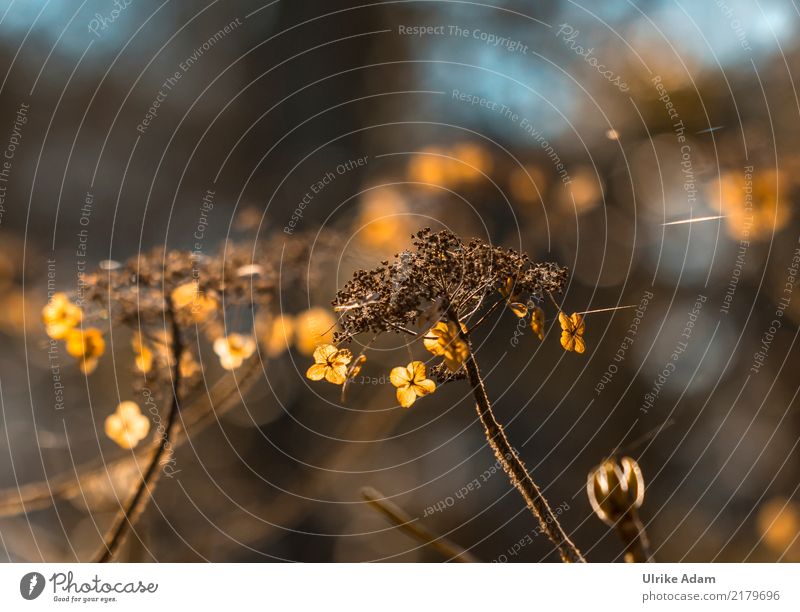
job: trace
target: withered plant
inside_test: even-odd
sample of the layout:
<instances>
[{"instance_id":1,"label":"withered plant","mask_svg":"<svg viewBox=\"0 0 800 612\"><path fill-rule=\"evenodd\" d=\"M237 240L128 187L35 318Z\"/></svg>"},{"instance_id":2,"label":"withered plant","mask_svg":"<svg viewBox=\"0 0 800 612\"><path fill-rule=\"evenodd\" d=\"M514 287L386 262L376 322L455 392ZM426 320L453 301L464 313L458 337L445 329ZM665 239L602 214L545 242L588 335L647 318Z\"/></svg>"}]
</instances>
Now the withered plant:
<instances>
[{"instance_id":1,"label":"withered plant","mask_svg":"<svg viewBox=\"0 0 800 612\"><path fill-rule=\"evenodd\" d=\"M106 335L124 327L133 331L131 368L136 374L133 391L158 407L158 426L149 443L139 444L150 434L150 421L133 401L123 401L104 423L107 436L132 454L113 461L79 469L75 477L68 475L0 493L0 517L48 506L58 499L91 498L93 490L109 483L120 506L93 560L105 562L115 558L147 505L161 474L167 473L176 449L190 433L201 429L229 410L259 377L262 361L253 357L259 345L268 358L281 354L291 335L298 349L315 358L306 376L346 388L364 366L369 345L380 335L393 332L421 342L426 350L441 361L429 369L419 360L394 368L389 375L400 406L409 407L442 384L467 381L488 443L504 470L564 562L586 561L569 537L494 414L473 347L473 333L503 309L526 321L537 339L544 340L545 308L550 303L557 310L562 348L570 352L584 353L584 313L564 314L554 297L564 292L568 271L555 263L534 263L524 254L475 239L464 241L449 231L435 233L428 229L414 235L411 247L371 270L359 270L338 292L333 303L339 322L323 309L313 308L296 317L275 311L279 300L286 302L285 287L315 280L309 264L309 247L333 255L341 243L336 236L303 236L288 242L264 241L256 249L249 243L229 244L215 257L158 249L135 257L124 264L105 262L96 273L84 277L77 292L56 294L42 312L48 336L63 343L85 374L92 374L106 350ZM646 534L637 514L644 490L641 472L633 460L625 459L621 468L608 462L590 474L589 497L596 514L620 533L626 546L625 561L651 560ZM230 371L207 391L198 384L205 377L197 355L202 344L211 345L222 369ZM412 534L458 561L474 561L472 555L418 525ZM405 513L371 491L364 497L392 520L401 520ZM370 338L356 359L346 345L362 333ZM301 340L301 331L315 317L323 323Z\"/></svg>"},{"instance_id":2,"label":"withered plant","mask_svg":"<svg viewBox=\"0 0 800 612\"><path fill-rule=\"evenodd\" d=\"M474 396L478 416L485 429L486 438L498 461L565 562L584 562L584 558L563 528L495 416L473 348L472 335L498 309L507 308L520 318L529 317L533 333L542 339L544 318L541 305L563 291L567 280L567 269L553 263L533 263L526 255L476 239L464 241L449 231L433 232L426 228L415 235L412 248L397 254L392 262L384 261L374 269L357 271L337 294L333 308L339 312L341 331L335 335L335 344L318 347L307 377L345 385L362 366L366 358L364 352L354 361L350 350L342 347L361 334L376 336L385 333L402 334L421 341L429 352L443 360L432 369L432 375L442 384L466 379ZM397 391L398 402L406 408L418 398L434 393L436 385L427 375L425 363L413 361L406 366L393 368L390 378ZM582 316L559 313L562 330L562 344L566 350L584 352ZM436 322L429 329L425 322Z\"/></svg>"},{"instance_id":3,"label":"withered plant","mask_svg":"<svg viewBox=\"0 0 800 612\"><path fill-rule=\"evenodd\" d=\"M105 434L123 448L132 450L132 456L79 470L76 478L65 477L28 485L14 491L0 492L0 517L53 504L57 498L69 499L97 487L104 480L110 482L121 503L119 509L92 561L107 562L115 557L147 505L162 472L167 474L176 447L186 440L187 430L197 431L234 406L261 372L262 361L255 358L257 336L267 357L275 356L287 347L287 316L276 313L280 288L314 282L315 271L309 267L309 247L323 253L335 242L305 234L288 241L263 240L255 246L247 241L227 244L216 256L158 249L135 256L124 264L106 262L94 273L83 277L76 291L55 294L41 313L47 333L54 341L63 341L67 352L87 376L93 373L106 350L106 336L124 327L132 331L130 368L135 372L133 392L155 407L157 427L149 444L138 444L150 434L150 420L133 400L123 401L105 421ZM221 368L232 373L210 386L208 395L199 383L205 375L196 357L202 344L211 345ZM302 315L306 321L318 315L313 308ZM323 332L335 318L323 318ZM320 341L321 337L303 339L303 344Z\"/></svg>"}]
</instances>

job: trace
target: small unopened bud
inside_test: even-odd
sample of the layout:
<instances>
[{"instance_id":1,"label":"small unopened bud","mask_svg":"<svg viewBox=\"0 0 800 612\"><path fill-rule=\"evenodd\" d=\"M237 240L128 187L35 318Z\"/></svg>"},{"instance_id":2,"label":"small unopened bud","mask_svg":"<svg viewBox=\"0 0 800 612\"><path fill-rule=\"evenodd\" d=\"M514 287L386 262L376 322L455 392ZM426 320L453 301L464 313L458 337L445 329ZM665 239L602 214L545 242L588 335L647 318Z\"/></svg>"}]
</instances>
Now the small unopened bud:
<instances>
[{"instance_id":1,"label":"small unopened bud","mask_svg":"<svg viewBox=\"0 0 800 612\"><path fill-rule=\"evenodd\" d=\"M618 462L614 459L608 459L589 473L587 485L588 496L593 509L600 519L610 525L614 525L633 509L638 509L642 505L644 497L644 482L642 473L636 461L628 457L623 457Z\"/></svg>"}]
</instances>

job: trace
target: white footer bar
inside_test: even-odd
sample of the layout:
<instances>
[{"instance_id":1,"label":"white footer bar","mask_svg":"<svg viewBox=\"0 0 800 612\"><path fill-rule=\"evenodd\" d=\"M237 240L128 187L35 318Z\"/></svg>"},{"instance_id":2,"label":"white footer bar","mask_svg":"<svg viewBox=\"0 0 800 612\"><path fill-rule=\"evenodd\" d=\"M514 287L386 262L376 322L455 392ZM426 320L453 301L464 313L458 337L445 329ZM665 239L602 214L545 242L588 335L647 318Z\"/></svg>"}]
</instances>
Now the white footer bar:
<instances>
[{"instance_id":1,"label":"white footer bar","mask_svg":"<svg viewBox=\"0 0 800 612\"><path fill-rule=\"evenodd\" d=\"M9 564L0 566L0 610L178 610L188 604L200 604L203 610L285 610L398 612L450 610L463 611L520 610L696 610L701 611L800 610L800 566L789 564L654 564L650 565L598 564L571 566L556 564L331 564L327 565L273 564Z\"/></svg>"}]
</instances>

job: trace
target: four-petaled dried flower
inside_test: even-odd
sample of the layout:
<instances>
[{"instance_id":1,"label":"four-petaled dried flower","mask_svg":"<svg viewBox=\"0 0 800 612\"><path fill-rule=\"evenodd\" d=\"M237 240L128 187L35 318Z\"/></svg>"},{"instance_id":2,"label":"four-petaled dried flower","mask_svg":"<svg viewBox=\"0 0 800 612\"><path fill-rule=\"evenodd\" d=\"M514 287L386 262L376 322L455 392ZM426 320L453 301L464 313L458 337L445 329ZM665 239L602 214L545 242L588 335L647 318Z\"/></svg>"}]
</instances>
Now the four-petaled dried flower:
<instances>
[{"instance_id":1,"label":"four-petaled dried flower","mask_svg":"<svg viewBox=\"0 0 800 612\"><path fill-rule=\"evenodd\" d=\"M455 323L441 321L428 331L422 342L428 351L437 356L442 356L447 367L453 372L457 371L469 354L469 349L467 344L461 337ZM462 331L466 333L466 329L462 322L461 327Z\"/></svg>"},{"instance_id":2,"label":"four-petaled dried flower","mask_svg":"<svg viewBox=\"0 0 800 612\"><path fill-rule=\"evenodd\" d=\"M534 307L531 314L531 328L534 334L542 342L544 338L544 328L545 318L544 311L539 307Z\"/></svg>"},{"instance_id":3,"label":"four-petaled dried flower","mask_svg":"<svg viewBox=\"0 0 800 612\"><path fill-rule=\"evenodd\" d=\"M519 318L523 318L528 314L528 309L526 305L518 300L519 294L516 288L514 279L508 277L503 286L500 287L499 291L502 297L506 299L507 305L512 312Z\"/></svg>"},{"instance_id":4,"label":"four-petaled dried flower","mask_svg":"<svg viewBox=\"0 0 800 612\"><path fill-rule=\"evenodd\" d=\"M313 356L315 363L308 369L306 374L307 378L316 381L324 379L333 384L340 385L346 381L348 373L348 365L352 359L352 352L347 349L339 349L335 346L331 344L324 344L317 347L314 351Z\"/></svg>"},{"instance_id":5,"label":"four-petaled dried flower","mask_svg":"<svg viewBox=\"0 0 800 612\"><path fill-rule=\"evenodd\" d=\"M256 344L254 340L251 336L245 336L237 333L233 333L223 338L219 338L214 341L213 348L215 352L219 357L222 368L229 370L233 370L241 366L245 359L249 358L254 352L256 348Z\"/></svg>"},{"instance_id":6,"label":"four-petaled dried flower","mask_svg":"<svg viewBox=\"0 0 800 612\"><path fill-rule=\"evenodd\" d=\"M105 421L105 432L107 436L121 447L127 449L133 448L143 439L147 436L150 428L150 420L142 414L138 405L132 401L123 401L118 406L115 412L107 417Z\"/></svg>"},{"instance_id":7,"label":"four-petaled dried flower","mask_svg":"<svg viewBox=\"0 0 800 612\"><path fill-rule=\"evenodd\" d=\"M193 281L181 285L174 289L171 294L172 301L177 309L181 311L188 312L193 320L198 323L206 320L217 308L217 300L201 291L198 283Z\"/></svg>"},{"instance_id":8,"label":"four-petaled dried flower","mask_svg":"<svg viewBox=\"0 0 800 612\"><path fill-rule=\"evenodd\" d=\"M561 344L564 349L568 351L573 351L577 353L583 353L585 350L585 343L583 337L585 330L585 323L581 314L573 313L570 317L561 311L559 314L559 321L562 329Z\"/></svg>"},{"instance_id":9,"label":"four-petaled dried flower","mask_svg":"<svg viewBox=\"0 0 800 612\"><path fill-rule=\"evenodd\" d=\"M401 406L407 408L414 404L417 398L433 393L436 387L435 383L426 377L426 369L424 363L420 361L413 361L405 367L397 367L393 368L390 374L390 381L397 389L396 395Z\"/></svg>"},{"instance_id":10,"label":"four-petaled dried flower","mask_svg":"<svg viewBox=\"0 0 800 612\"><path fill-rule=\"evenodd\" d=\"M587 485L587 492L592 508L601 520L610 525L615 525L633 509L638 509L643 503L645 487L642 473L636 461L628 457L623 457L618 462L613 459L609 459L589 473Z\"/></svg>"},{"instance_id":11,"label":"four-petaled dried flower","mask_svg":"<svg viewBox=\"0 0 800 612\"><path fill-rule=\"evenodd\" d=\"M85 374L89 374L93 372L105 350L105 341L99 329L95 328L88 328L84 330L76 328L70 331L66 338L66 351L72 356L80 360L80 368Z\"/></svg>"},{"instance_id":12,"label":"four-petaled dried flower","mask_svg":"<svg viewBox=\"0 0 800 612\"><path fill-rule=\"evenodd\" d=\"M54 294L50 300L42 309L42 318L46 328L46 332L49 337L57 340L64 339L74 327L81 322L82 314L80 307L70 302L65 293L58 292Z\"/></svg>"}]
</instances>

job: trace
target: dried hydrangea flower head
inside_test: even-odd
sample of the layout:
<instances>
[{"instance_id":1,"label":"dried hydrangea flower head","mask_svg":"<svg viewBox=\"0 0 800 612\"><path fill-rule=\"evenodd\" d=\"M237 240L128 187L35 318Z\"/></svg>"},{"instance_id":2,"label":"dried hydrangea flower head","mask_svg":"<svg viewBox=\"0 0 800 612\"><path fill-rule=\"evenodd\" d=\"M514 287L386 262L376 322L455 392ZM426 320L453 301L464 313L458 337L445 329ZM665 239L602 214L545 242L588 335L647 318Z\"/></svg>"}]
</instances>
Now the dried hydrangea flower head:
<instances>
[{"instance_id":1,"label":"dried hydrangea flower head","mask_svg":"<svg viewBox=\"0 0 800 612\"><path fill-rule=\"evenodd\" d=\"M505 304L517 317L524 318L530 314L532 331L541 339L543 335L544 315L537 303L562 291L567 279L566 269L551 263L532 263L526 255L476 239L464 241L450 231L433 232L425 228L413 237L412 248L398 253L392 263L385 261L372 270L359 270L337 294L333 309L340 313L339 330L333 336L334 344L348 342L361 333L379 334L386 332L403 333L422 339L424 347L433 355L442 357L444 367L432 366L431 373L442 383L465 377L462 367L469 354L469 333L483 321L483 316L469 330L466 323L482 310L490 311ZM431 328L423 331L418 328L423 321L439 319Z\"/></svg>"},{"instance_id":2,"label":"dried hydrangea flower head","mask_svg":"<svg viewBox=\"0 0 800 612\"><path fill-rule=\"evenodd\" d=\"M45 325L45 331L51 339L65 341L67 353L78 360L81 371L88 375L96 369L100 358L105 351L105 341L100 330L94 327L83 328L78 326L84 321L83 310L71 301L65 293L60 292L54 294L42 310L42 320Z\"/></svg>"},{"instance_id":3,"label":"dried hydrangea flower head","mask_svg":"<svg viewBox=\"0 0 800 612\"><path fill-rule=\"evenodd\" d=\"M552 263L532 263L526 255L476 239L464 241L449 231L433 232L427 228L414 235L412 248L396 255L392 263L385 261L373 270L358 270L338 293L333 303L335 311L340 313L340 330L334 336L334 343L350 342L359 334L403 333L423 342L424 349L443 360L429 371L442 383L465 378L471 386L479 418L495 456L565 562L583 562L584 558L569 538L495 417L470 342L471 334L497 309L505 306L521 319L532 316L531 328L538 336L542 331L544 314L537 305L563 291L567 278L567 269ZM420 397L433 394L436 384L428 378L425 363L413 361L406 366L395 367L390 374L400 406L409 407ZM325 354L314 355L316 363L309 371L307 377L320 380L336 365L331 360L341 349L328 344ZM333 383L346 384L346 373L342 372Z\"/></svg>"},{"instance_id":4,"label":"dried hydrangea flower head","mask_svg":"<svg viewBox=\"0 0 800 612\"><path fill-rule=\"evenodd\" d=\"M514 303L519 303L525 297L534 302L542 302L547 294L557 294L562 291L567 279L566 269L553 263L532 263L526 255L476 239L465 242L448 230L435 233L426 228L415 235L412 249L399 254L391 264L387 260L373 270L360 270L338 293L333 307L341 313L340 325L342 329L334 338L335 342L348 341L359 333L402 332L418 324L424 315L436 309L438 318L461 322L484 306L490 297L498 297L505 302L500 292L513 291ZM509 288L508 279L513 279Z\"/></svg>"}]
</instances>

